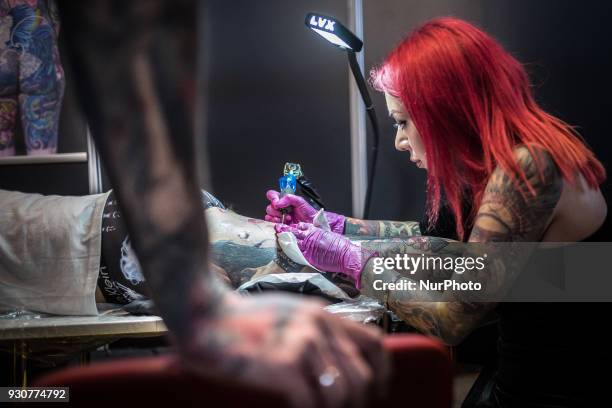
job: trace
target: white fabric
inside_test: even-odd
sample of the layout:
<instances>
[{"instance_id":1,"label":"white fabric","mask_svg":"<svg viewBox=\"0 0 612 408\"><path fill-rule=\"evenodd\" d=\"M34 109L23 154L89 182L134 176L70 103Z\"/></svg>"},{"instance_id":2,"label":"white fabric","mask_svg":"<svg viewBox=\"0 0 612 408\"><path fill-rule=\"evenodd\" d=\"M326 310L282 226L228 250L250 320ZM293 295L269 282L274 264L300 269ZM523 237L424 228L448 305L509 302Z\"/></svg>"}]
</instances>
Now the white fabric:
<instances>
[{"instance_id":1,"label":"white fabric","mask_svg":"<svg viewBox=\"0 0 612 408\"><path fill-rule=\"evenodd\" d=\"M277 240L279 245L282 250L292 261L302 265L308 266L320 272L323 272L310 264L303 255L301 251L298 246L296 238L292 232L282 232L277 234Z\"/></svg>"},{"instance_id":2,"label":"white fabric","mask_svg":"<svg viewBox=\"0 0 612 408\"><path fill-rule=\"evenodd\" d=\"M283 251L292 261L302 265L308 266L320 272L325 272L316 268L306 260L298 246L296 238L292 232L288 232L277 233L277 240L279 245ZM320 209L315 216L313 220L313 225L326 231L330 231L331 230L323 209Z\"/></svg>"},{"instance_id":3,"label":"white fabric","mask_svg":"<svg viewBox=\"0 0 612 408\"><path fill-rule=\"evenodd\" d=\"M108 193L80 197L64 196L47 196L0 190L0 311L24 310L63 315L98 315L95 297L101 250L101 228L103 211Z\"/></svg>"}]
</instances>

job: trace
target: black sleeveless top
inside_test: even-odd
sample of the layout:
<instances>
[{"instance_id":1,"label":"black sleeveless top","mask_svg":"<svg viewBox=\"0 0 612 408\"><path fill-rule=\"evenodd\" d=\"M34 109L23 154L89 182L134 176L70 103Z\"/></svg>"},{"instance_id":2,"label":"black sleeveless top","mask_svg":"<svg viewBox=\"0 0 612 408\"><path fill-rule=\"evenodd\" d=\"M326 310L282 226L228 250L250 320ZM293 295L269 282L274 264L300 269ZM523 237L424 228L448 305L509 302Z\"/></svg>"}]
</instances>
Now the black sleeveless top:
<instances>
[{"instance_id":1,"label":"black sleeveless top","mask_svg":"<svg viewBox=\"0 0 612 408\"><path fill-rule=\"evenodd\" d=\"M612 337L605 335L610 331L608 327L612 321L612 303L500 303L496 309L498 316L498 357L497 366L484 368L461 408L533 407L542 408L577 407L597 407L612 406ZM457 239L452 217L446 208L441 208L440 221L434 228L428 229L425 222L420 224L423 234ZM609 242L610 238L611 217L608 216L601 227L583 242Z\"/></svg>"},{"instance_id":2,"label":"black sleeveless top","mask_svg":"<svg viewBox=\"0 0 612 408\"><path fill-rule=\"evenodd\" d=\"M497 306L499 336L497 345L498 355L497 367L485 368L462 407L536 407L541 408L574 407L597 407L610 406L612 399L610 386L612 362L612 344L607 334L612 308L610 303L502 303ZM594 234L581 242L596 242L609 241L609 216L603 224Z\"/></svg>"}]
</instances>

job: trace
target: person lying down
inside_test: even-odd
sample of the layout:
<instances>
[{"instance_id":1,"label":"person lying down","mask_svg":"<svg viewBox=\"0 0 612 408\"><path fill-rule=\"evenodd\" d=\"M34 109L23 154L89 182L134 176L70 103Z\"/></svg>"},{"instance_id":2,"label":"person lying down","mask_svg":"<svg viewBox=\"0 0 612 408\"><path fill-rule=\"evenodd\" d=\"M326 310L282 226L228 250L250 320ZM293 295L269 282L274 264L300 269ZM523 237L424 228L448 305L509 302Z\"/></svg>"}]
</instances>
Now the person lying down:
<instances>
[{"instance_id":1,"label":"person lying down","mask_svg":"<svg viewBox=\"0 0 612 408\"><path fill-rule=\"evenodd\" d=\"M265 275L292 272L304 272L313 273L317 271L307 266L300 265L290 260L278 247L273 223L242 216L228 209L215 197L207 191L202 190L202 196L209 232L212 270L221 281L234 289L253 279ZM102 251L98 281L97 300L120 304L129 303L149 295L143 276L133 251L114 196L111 192L106 201L102 222ZM350 294L357 294L356 289L341 279L335 279Z\"/></svg>"},{"instance_id":2,"label":"person lying down","mask_svg":"<svg viewBox=\"0 0 612 408\"><path fill-rule=\"evenodd\" d=\"M47 196L0 190L0 312L20 310L63 315L98 315L96 302L126 305L149 298L150 294L133 251L113 192L79 197L65 196ZM278 248L274 223L242 216L228 209L212 194L202 190L202 196L209 232L212 269L220 280L234 288L263 275L291 272L318 272L292 261ZM339 276L335 280L349 295L354 296L359 293L348 281Z\"/></svg>"}]
</instances>

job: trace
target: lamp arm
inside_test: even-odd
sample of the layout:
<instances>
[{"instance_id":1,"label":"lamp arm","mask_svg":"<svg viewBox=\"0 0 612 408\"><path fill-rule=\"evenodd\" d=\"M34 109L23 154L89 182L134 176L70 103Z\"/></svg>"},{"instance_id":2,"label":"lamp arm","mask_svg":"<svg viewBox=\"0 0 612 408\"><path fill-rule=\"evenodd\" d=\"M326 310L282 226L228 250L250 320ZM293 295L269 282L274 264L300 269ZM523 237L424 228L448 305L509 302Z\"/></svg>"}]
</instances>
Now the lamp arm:
<instances>
[{"instance_id":1,"label":"lamp arm","mask_svg":"<svg viewBox=\"0 0 612 408\"><path fill-rule=\"evenodd\" d=\"M375 174L379 142L379 128L376 113L367 88L364 77L361 71L354 52L350 50L347 50L349 65L365 106L366 111L373 131L373 141L371 159L368 177L368 181L364 206L364 219L368 218L369 214L373 183Z\"/></svg>"}]
</instances>

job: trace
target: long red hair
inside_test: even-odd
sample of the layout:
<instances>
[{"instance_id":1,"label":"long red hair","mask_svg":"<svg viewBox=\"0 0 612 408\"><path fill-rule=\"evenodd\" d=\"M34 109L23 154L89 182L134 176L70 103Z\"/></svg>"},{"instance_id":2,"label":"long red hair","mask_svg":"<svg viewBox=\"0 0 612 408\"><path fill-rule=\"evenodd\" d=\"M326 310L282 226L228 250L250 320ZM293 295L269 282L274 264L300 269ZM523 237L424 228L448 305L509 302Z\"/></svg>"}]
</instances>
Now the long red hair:
<instances>
[{"instance_id":1,"label":"long red hair","mask_svg":"<svg viewBox=\"0 0 612 408\"><path fill-rule=\"evenodd\" d=\"M605 178L605 170L572 127L541 109L534 100L527 74L523 66L486 33L467 22L453 18L437 18L426 23L415 30L393 50L381 66L371 72L371 82L375 88L397 97L402 101L421 136L426 152L428 166L427 185L427 213L430 225L436 223L443 194L455 218L457 235L465 239L466 227L471 227L487 182L498 164L516 180L527 178L513 157L513 148L522 144L530 150L537 146L550 153L563 178L572 184L578 182L577 175L581 174L591 188L596 188ZM472 213L462 214L462 203L465 199L472 203Z\"/></svg>"}]
</instances>

